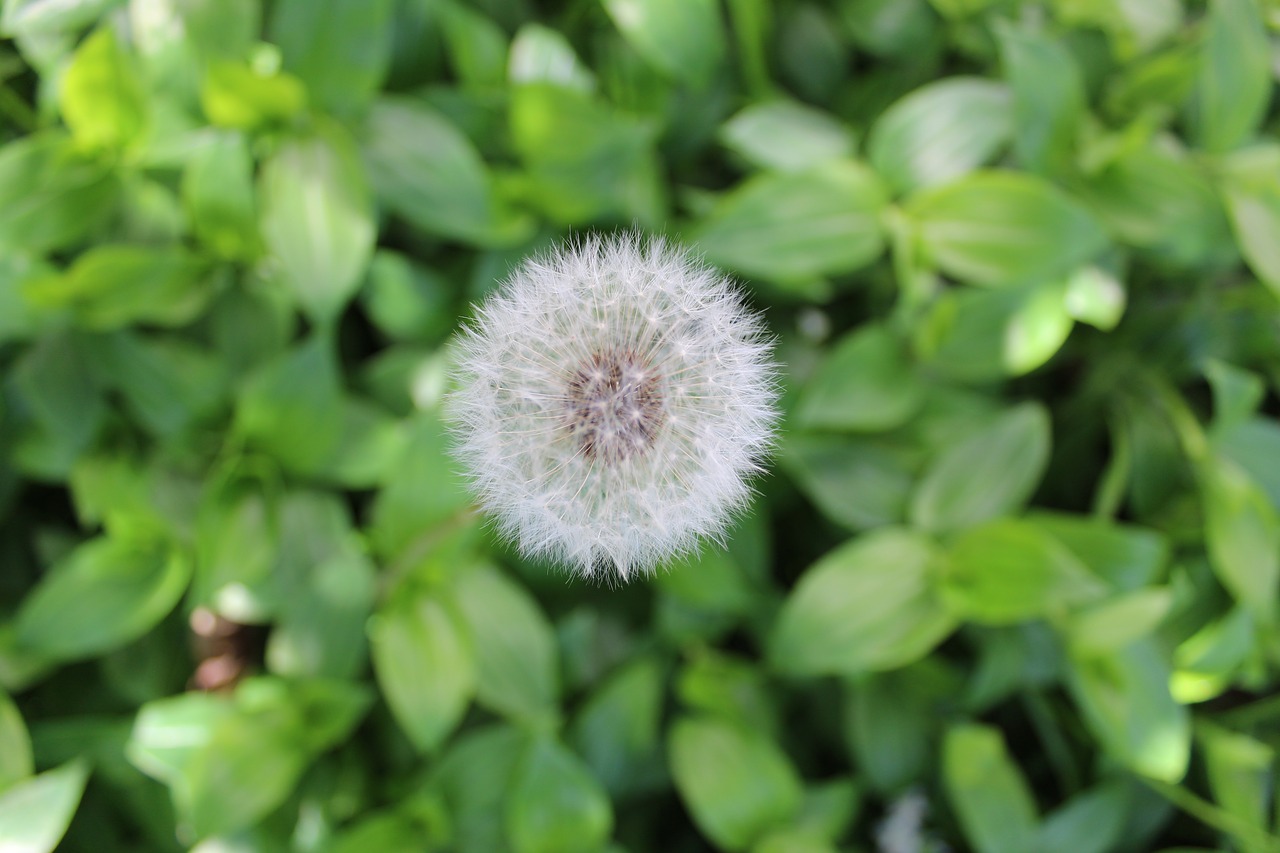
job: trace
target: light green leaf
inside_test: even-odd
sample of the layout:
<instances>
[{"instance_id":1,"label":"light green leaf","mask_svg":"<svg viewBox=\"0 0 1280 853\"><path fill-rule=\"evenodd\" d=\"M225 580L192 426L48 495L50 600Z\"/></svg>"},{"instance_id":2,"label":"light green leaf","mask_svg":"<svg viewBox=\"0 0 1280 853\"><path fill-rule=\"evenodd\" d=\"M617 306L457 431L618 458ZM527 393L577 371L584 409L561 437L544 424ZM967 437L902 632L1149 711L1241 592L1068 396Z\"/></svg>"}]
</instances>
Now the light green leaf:
<instances>
[{"instance_id":1,"label":"light green leaf","mask_svg":"<svg viewBox=\"0 0 1280 853\"><path fill-rule=\"evenodd\" d=\"M1097 266L1088 266L1075 271L1068 280L1065 298L1066 313L1076 321L1084 322L1104 331L1110 331L1118 324L1124 313L1127 301L1126 284L1109 271Z\"/></svg>"},{"instance_id":2,"label":"light green leaf","mask_svg":"<svg viewBox=\"0 0 1280 853\"><path fill-rule=\"evenodd\" d=\"M118 647L145 634L173 609L186 589L191 573L190 561L165 542L98 537L78 547L54 566L22 603L16 618L17 638L22 645L50 658L67 661L97 655Z\"/></svg>"},{"instance_id":3,"label":"light green leaf","mask_svg":"<svg viewBox=\"0 0 1280 853\"><path fill-rule=\"evenodd\" d=\"M601 848L612 832L613 814L609 799L595 778L568 749L549 736L534 737L517 765L508 795L505 817L506 832L515 853L593 853Z\"/></svg>"},{"instance_id":4,"label":"light green leaf","mask_svg":"<svg viewBox=\"0 0 1280 853\"><path fill-rule=\"evenodd\" d=\"M1272 91L1271 46L1256 0L1211 0L1193 103L1193 122L1200 144L1211 153L1222 153L1234 149L1254 135L1267 110Z\"/></svg>"},{"instance_id":5,"label":"light green leaf","mask_svg":"<svg viewBox=\"0 0 1280 853\"><path fill-rule=\"evenodd\" d=\"M1021 164L1030 171L1047 175L1065 175L1074 172L1075 144L1085 112L1086 100L1082 76L1071 54L1060 42L1041 33L1025 32L1011 25L996 27L1006 77L1013 91L1014 150Z\"/></svg>"},{"instance_id":6,"label":"light green leaf","mask_svg":"<svg viewBox=\"0 0 1280 853\"><path fill-rule=\"evenodd\" d=\"M526 23L517 32L511 43L508 64L509 80L515 84L548 83L588 93L595 90L596 82L592 71L583 64L566 37L556 30L534 23Z\"/></svg>"},{"instance_id":7,"label":"light green leaf","mask_svg":"<svg viewBox=\"0 0 1280 853\"><path fill-rule=\"evenodd\" d=\"M1237 152L1224 162L1220 183L1240 251L1256 276L1276 294L1280 294L1280 243L1274 236L1280 232L1280 145L1263 145Z\"/></svg>"},{"instance_id":8,"label":"light green leaf","mask_svg":"<svg viewBox=\"0 0 1280 853\"><path fill-rule=\"evenodd\" d=\"M429 594L419 594L414 597L394 600L380 611L369 624L374 670L380 689L397 721L416 747L429 753L437 749L461 719L474 693L476 676L471 641L448 605Z\"/></svg>"},{"instance_id":9,"label":"light green leaf","mask_svg":"<svg viewBox=\"0 0 1280 853\"><path fill-rule=\"evenodd\" d=\"M976 853L1024 853L1034 849L1039 822L1035 801L1023 775L1009 754L1000 731L988 726L968 724L953 726L945 736L942 749L942 774L947 796L960 821L965 837Z\"/></svg>"},{"instance_id":10,"label":"light green leaf","mask_svg":"<svg viewBox=\"0 0 1280 853\"><path fill-rule=\"evenodd\" d=\"M281 276L307 314L318 324L332 324L358 289L374 245L375 225L368 189L353 146L337 127L329 125L324 133L286 143L263 164L260 188L262 203L261 226L268 248L281 266Z\"/></svg>"},{"instance_id":11,"label":"light green leaf","mask_svg":"<svg viewBox=\"0 0 1280 853\"><path fill-rule=\"evenodd\" d=\"M1190 752L1190 723L1188 711L1170 695L1170 668L1153 640L1144 638L1108 655L1073 660L1068 670L1067 684L1089 727L1111 756L1135 772L1171 783L1179 781L1185 774Z\"/></svg>"},{"instance_id":12,"label":"light green leaf","mask_svg":"<svg viewBox=\"0 0 1280 853\"><path fill-rule=\"evenodd\" d=\"M916 89L896 102L883 112L872 127L867 140L867 153L872 166L899 192L906 193L951 181L988 162L1009 140L1013 129L1010 92L1004 84L982 78L957 76L929 83Z\"/></svg>"},{"instance_id":13,"label":"light green leaf","mask_svg":"<svg viewBox=\"0 0 1280 853\"><path fill-rule=\"evenodd\" d=\"M129 56L122 48L112 28L104 27L97 30L79 46L61 81L60 106L65 121L79 145L87 149L119 149L138 141L146 123L146 107L145 94Z\"/></svg>"},{"instance_id":14,"label":"light green leaf","mask_svg":"<svg viewBox=\"0 0 1280 853\"><path fill-rule=\"evenodd\" d=\"M933 593L939 555L931 539L900 527L871 532L831 552L806 571L782 607L768 644L769 661L782 672L804 676L836 674L850 675L902 666L924 656L953 630L955 622Z\"/></svg>"},{"instance_id":15,"label":"light green leaf","mask_svg":"<svg viewBox=\"0 0 1280 853\"><path fill-rule=\"evenodd\" d=\"M14 784L32 775L34 769L31 740L21 714L8 694L0 689L0 793Z\"/></svg>"},{"instance_id":16,"label":"light green leaf","mask_svg":"<svg viewBox=\"0 0 1280 853\"><path fill-rule=\"evenodd\" d=\"M891 429L904 423L922 404L925 391L924 384L909 362L903 345L891 331L880 325L869 325L848 334L833 346L830 353L804 386L795 414L796 425L804 429L864 430L875 431Z\"/></svg>"},{"instance_id":17,"label":"light green leaf","mask_svg":"<svg viewBox=\"0 0 1280 853\"><path fill-rule=\"evenodd\" d=\"M770 830L784 826L796 816L800 809L803 793L800 779L786 755L760 732L708 717L686 717L677 720L669 729L668 754L676 788L699 829L716 845L728 851L743 851Z\"/></svg>"},{"instance_id":18,"label":"light green leaf","mask_svg":"<svg viewBox=\"0 0 1280 853\"><path fill-rule=\"evenodd\" d=\"M118 0L6 0L0 20L0 32L7 36L28 36L76 30L95 21Z\"/></svg>"},{"instance_id":19,"label":"light green leaf","mask_svg":"<svg viewBox=\"0 0 1280 853\"><path fill-rule=\"evenodd\" d=\"M224 59L211 62L204 75L200 95L202 109L212 124L219 127L249 130L290 121L302 112L306 104L306 91L301 82L292 75L278 71L270 72L250 66L241 61Z\"/></svg>"},{"instance_id":20,"label":"light green leaf","mask_svg":"<svg viewBox=\"0 0 1280 853\"><path fill-rule=\"evenodd\" d=\"M1010 408L983 427L953 442L936 457L926 470L912 498L909 512L913 523L928 530L940 532L963 528L1016 510L1032 495L1047 465L1050 446L1050 424L1047 412L1037 403L1024 403Z\"/></svg>"},{"instance_id":21,"label":"light green leaf","mask_svg":"<svg viewBox=\"0 0 1280 853\"><path fill-rule=\"evenodd\" d=\"M89 773L88 766L78 760L10 787L0 793L0 851L7 853L53 853L70 823L82 795Z\"/></svg>"},{"instance_id":22,"label":"light green leaf","mask_svg":"<svg viewBox=\"0 0 1280 853\"><path fill-rule=\"evenodd\" d=\"M959 617L989 624L1009 624L1040 616L1061 614L1073 606L1099 599L1105 595L1106 587L1066 547L1028 522L1016 519L998 519L967 530L952 543L941 589L943 598Z\"/></svg>"},{"instance_id":23,"label":"light green leaf","mask_svg":"<svg viewBox=\"0 0 1280 853\"><path fill-rule=\"evenodd\" d=\"M185 325L201 312L213 294L208 262L179 246L106 245L98 245L78 256L71 268L61 275L31 280L24 291L34 305L69 309L79 324L95 330L108 330L139 322L170 326Z\"/></svg>"},{"instance_id":24,"label":"light green leaf","mask_svg":"<svg viewBox=\"0 0 1280 853\"><path fill-rule=\"evenodd\" d=\"M183 173L182 190L183 200L196 234L207 248L220 258L245 260L255 257L260 247L252 174L253 164L247 143L243 135L232 132L212 134L207 144L198 149L189 159Z\"/></svg>"},{"instance_id":25,"label":"light green leaf","mask_svg":"<svg viewBox=\"0 0 1280 853\"><path fill-rule=\"evenodd\" d=\"M619 30L635 50L656 68L673 78L690 84L702 86L708 85L723 63L726 52L723 24L718 3L713 0L601 0Z\"/></svg>"},{"instance_id":26,"label":"light green leaf","mask_svg":"<svg viewBox=\"0 0 1280 853\"><path fill-rule=\"evenodd\" d=\"M1205 516L1205 542L1213 569L1223 584L1241 604L1250 610L1262 625L1271 624L1276 616L1276 597L1280 589L1280 516L1263 491L1242 468L1223 456L1211 456L1200 463L1198 475Z\"/></svg>"},{"instance_id":27,"label":"light green leaf","mask_svg":"<svg viewBox=\"0 0 1280 853\"><path fill-rule=\"evenodd\" d=\"M517 720L536 721L556 716L559 691L557 653L553 630L538 604L526 590L494 569L483 567L464 572L457 580L455 594L460 614L470 633L476 664L476 695L479 702L499 713Z\"/></svg>"},{"instance_id":28,"label":"light green leaf","mask_svg":"<svg viewBox=\"0 0 1280 853\"><path fill-rule=\"evenodd\" d=\"M855 142L852 131L832 115L795 101L778 100L749 105L721 125L718 136L723 145L757 167L787 172L802 172L818 164L852 156Z\"/></svg>"},{"instance_id":29,"label":"light green leaf","mask_svg":"<svg viewBox=\"0 0 1280 853\"><path fill-rule=\"evenodd\" d=\"M334 0L321 4L305 0L279 0L274 5L269 30L271 41L279 46L286 70L298 76L317 105L338 113L355 111L365 106L386 76L391 61L393 0Z\"/></svg>"},{"instance_id":30,"label":"light green leaf","mask_svg":"<svg viewBox=\"0 0 1280 853\"><path fill-rule=\"evenodd\" d=\"M918 228L920 243L927 257L943 272L971 284L1001 286L1064 275L1095 257L1107 244L1106 234L1088 210L1058 188L1029 174L995 170L978 172L914 195L903 208Z\"/></svg>"},{"instance_id":31,"label":"light green leaf","mask_svg":"<svg viewBox=\"0 0 1280 853\"><path fill-rule=\"evenodd\" d=\"M1151 634L1170 611L1173 604L1173 592L1165 587L1150 587L1121 595L1092 606L1072 616L1068 626L1069 639L1074 652L1082 657L1092 653L1107 653L1122 648L1137 639Z\"/></svg>"},{"instance_id":32,"label":"light green leaf","mask_svg":"<svg viewBox=\"0 0 1280 853\"><path fill-rule=\"evenodd\" d=\"M722 198L710 215L697 226L688 240L712 262L750 275L785 283L805 281L814 277L851 272L872 262L884 251L884 237L879 217L889 202L880 180L867 167L852 161L835 161L801 174L764 174L744 182Z\"/></svg>"}]
</instances>

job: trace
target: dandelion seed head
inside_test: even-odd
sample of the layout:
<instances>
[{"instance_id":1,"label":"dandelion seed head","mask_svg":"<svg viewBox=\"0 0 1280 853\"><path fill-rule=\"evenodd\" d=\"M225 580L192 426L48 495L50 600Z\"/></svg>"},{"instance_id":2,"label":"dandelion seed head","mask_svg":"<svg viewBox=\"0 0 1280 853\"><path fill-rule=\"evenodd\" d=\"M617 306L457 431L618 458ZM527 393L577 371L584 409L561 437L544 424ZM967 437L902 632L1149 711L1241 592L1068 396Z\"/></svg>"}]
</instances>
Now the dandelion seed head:
<instances>
[{"instance_id":1,"label":"dandelion seed head","mask_svg":"<svg viewBox=\"0 0 1280 853\"><path fill-rule=\"evenodd\" d=\"M460 336L454 391L447 411L456 435L455 454L465 469L480 504L525 554L549 558L607 582L624 581L692 550L701 538L721 539L729 521L751 498L750 481L770 449L776 420L776 375L760 316L748 310L731 280L664 241L630 235L588 238L525 261L481 307L475 320Z\"/></svg>"}]
</instances>

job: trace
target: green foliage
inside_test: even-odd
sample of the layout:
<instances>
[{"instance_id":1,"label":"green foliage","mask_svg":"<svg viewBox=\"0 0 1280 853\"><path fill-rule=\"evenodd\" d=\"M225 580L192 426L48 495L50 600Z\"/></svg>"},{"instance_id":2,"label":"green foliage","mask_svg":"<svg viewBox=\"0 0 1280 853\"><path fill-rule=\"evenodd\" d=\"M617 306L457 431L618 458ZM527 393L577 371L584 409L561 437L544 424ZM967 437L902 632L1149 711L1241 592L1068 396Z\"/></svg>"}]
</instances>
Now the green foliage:
<instances>
[{"instance_id":1,"label":"green foliage","mask_svg":"<svg viewBox=\"0 0 1280 853\"><path fill-rule=\"evenodd\" d=\"M1280 4L1263 0L3 0L0 32L0 850L542 853L712 849L750 853L1280 850L1275 800L1280 656L1280 125L1273 105ZM776 336L785 422L755 503L724 537L651 580L612 590L573 582L520 558L483 524L450 460L440 404L449 387L450 339L512 265L585 230L658 232L736 275Z\"/></svg>"}]
</instances>

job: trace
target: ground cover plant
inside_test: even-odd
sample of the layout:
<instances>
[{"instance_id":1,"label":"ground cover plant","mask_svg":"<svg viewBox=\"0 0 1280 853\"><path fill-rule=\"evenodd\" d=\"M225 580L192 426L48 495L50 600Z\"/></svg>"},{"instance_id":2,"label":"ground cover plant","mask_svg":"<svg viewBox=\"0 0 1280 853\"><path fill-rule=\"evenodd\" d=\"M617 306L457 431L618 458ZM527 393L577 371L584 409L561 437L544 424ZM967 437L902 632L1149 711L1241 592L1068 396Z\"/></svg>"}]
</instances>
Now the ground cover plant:
<instances>
[{"instance_id":1,"label":"ground cover plant","mask_svg":"<svg viewBox=\"0 0 1280 853\"><path fill-rule=\"evenodd\" d=\"M1280 5L1272 0L117 0L3 0L0 40L0 850L561 853L568 851L972 852L1276 851L1280 541L1280 151L1272 102ZM783 413L771 466L726 541L614 589L522 557L474 512L442 419L452 335L522 259L595 232L658 235L735 277L774 337Z\"/></svg>"}]
</instances>

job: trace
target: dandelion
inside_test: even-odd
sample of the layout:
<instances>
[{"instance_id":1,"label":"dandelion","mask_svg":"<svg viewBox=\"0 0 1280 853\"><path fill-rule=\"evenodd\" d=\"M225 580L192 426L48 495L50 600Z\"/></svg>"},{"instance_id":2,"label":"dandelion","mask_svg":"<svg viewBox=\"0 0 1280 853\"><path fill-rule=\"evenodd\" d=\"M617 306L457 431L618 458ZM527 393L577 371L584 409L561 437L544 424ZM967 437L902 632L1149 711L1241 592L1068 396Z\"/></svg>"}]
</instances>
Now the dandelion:
<instances>
[{"instance_id":1,"label":"dandelion","mask_svg":"<svg viewBox=\"0 0 1280 853\"><path fill-rule=\"evenodd\" d=\"M587 575L624 582L694 548L701 537L720 539L734 513L743 508L751 494L750 481L769 449L777 416L775 372L761 318L747 309L733 282L663 241L630 235L588 238L526 261L481 307L476 320L460 337L456 390L449 400L449 413L457 438L455 454L466 469L479 503L526 555L548 557Z\"/></svg>"}]
</instances>

